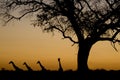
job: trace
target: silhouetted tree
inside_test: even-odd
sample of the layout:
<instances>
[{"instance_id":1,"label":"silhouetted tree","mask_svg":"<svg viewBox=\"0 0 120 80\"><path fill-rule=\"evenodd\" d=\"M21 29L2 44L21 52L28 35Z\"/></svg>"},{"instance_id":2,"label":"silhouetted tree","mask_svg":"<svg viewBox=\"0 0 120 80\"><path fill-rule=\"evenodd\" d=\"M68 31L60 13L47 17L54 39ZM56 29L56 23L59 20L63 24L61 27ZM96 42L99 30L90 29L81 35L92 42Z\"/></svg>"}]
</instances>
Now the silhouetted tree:
<instances>
[{"instance_id":1,"label":"silhouetted tree","mask_svg":"<svg viewBox=\"0 0 120 80\"><path fill-rule=\"evenodd\" d=\"M115 45L116 42L120 42L119 38L117 37L120 31L120 1L118 0L1 0L0 3L1 10L0 14L5 22L6 23L10 22L10 21L15 19L19 20L24 17L24 16L29 14L33 14L34 18L35 18L34 22L32 22L34 26L40 26L43 31L50 32L58 31L59 32L63 35L64 38L68 39L74 43L74 44L78 44L79 49L78 52L78 59L77 57L78 65L78 71L83 71L88 70L87 62L90 50L93 45L94 44L99 41L104 41L106 40L112 42L113 47L116 49L114 45Z\"/></svg>"}]
</instances>

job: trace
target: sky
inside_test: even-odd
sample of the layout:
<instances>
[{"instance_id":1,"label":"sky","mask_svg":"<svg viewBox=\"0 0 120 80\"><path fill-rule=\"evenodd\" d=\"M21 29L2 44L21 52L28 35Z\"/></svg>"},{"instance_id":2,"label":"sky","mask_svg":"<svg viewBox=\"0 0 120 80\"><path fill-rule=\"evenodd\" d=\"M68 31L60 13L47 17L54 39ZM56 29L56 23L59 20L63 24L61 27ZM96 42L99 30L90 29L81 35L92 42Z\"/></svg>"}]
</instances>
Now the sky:
<instances>
[{"instance_id":1,"label":"sky","mask_svg":"<svg viewBox=\"0 0 120 80\"><path fill-rule=\"evenodd\" d=\"M71 42L67 39L61 39L63 38L60 33L57 33L57 31L54 35L51 33L43 33L40 28L41 27L33 27L30 22L29 19L24 19L20 21L15 21L11 22L5 26L0 25L0 71L3 67L4 68L7 70L14 70L13 66L11 64L7 64L11 61L12 61L19 67L25 70L26 70L26 67L22 64L25 62L34 70L41 70L41 69L38 64L35 63L39 60L40 60L43 65L46 69L53 70L58 70L58 63L57 59L59 58L61 59L61 63L64 70L76 70L77 68L77 53L78 49L77 45L72 46L72 42ZM91 69L98 69L115 70L119 70L120 68L120 48L116 43L116 46L118 50L118 52L115 51L110 42L104 41L105 42L101 41L102 42L98 42L92 46L88 60L88 67Z\"/></svg>"}]
</instances>

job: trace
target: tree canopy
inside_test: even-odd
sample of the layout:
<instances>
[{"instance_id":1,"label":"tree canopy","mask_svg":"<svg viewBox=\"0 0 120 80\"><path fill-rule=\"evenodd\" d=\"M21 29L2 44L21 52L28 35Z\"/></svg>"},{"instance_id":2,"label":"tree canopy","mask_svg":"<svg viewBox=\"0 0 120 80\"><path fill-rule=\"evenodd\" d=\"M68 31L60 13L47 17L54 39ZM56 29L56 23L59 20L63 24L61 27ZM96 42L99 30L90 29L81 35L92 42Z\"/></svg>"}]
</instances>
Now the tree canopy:
<instances>
[{"instance_id":1,"label":"tree canopy","mask_svg":"<svg viewBox=\"0 0 120 80\"><path fill-rule=\"evenodd\" d=\"M118 41L120 40L116 39L116 35L119 33L120 17L119 12L120 14L120 1L118 0L76 0L66 0L68 1L62 0L1 0L0 6L1 4L1 10L0 15L2 15L2 19L7 23L14 19L15 19L19 20L25 16L31 14L35 16L36 17L34 20L33 25L42 27L42 29L48 31L52 31L57 30L63 34L64 38L69 38L72 42L77 43L79 42L73 39L73 35L76 36L74 25L76 25L79 30L79 35L81 35L81 38L85 39L91 37L92 37L98 40L108 40L114 42L120 42ZM72 33L72 37L71 35L70 33Z\"/></svg>"}]
</instances>

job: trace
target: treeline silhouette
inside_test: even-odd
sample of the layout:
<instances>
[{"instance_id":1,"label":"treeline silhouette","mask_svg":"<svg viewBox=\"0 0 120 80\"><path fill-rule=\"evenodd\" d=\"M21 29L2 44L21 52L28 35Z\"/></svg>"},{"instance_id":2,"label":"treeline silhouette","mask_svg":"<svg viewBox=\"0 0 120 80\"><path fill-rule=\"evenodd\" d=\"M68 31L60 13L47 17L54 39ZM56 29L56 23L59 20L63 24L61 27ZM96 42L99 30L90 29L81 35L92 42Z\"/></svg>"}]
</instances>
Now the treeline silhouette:
<instances>
[{"instance_id":1,"label":"treeline silhouette","mask_svg":"<svg viewBox=\"0 0 120 80\"><path fill-rule=\"evenodd\" d=\"M41 70L38 70L36 71L31 68L27 62L23 62L23 64L26 68L28 70L24 70L19 67L12 61L9 62L9 64L13 66L14 70L7 70L4 68L1 69L0 74L0 80L120 80L120 70L116 71L113 70L109 71L103 70L105 69L99 70L89 70L85 72L79 72L76 70L77 71L68 70L64 71L61 64L60 58L58 58L58 66L59 64L58 70L48 70L44 67L40 61L37 61L36 64L38 64L40 66Z\"/></svg>"}]
</instances>

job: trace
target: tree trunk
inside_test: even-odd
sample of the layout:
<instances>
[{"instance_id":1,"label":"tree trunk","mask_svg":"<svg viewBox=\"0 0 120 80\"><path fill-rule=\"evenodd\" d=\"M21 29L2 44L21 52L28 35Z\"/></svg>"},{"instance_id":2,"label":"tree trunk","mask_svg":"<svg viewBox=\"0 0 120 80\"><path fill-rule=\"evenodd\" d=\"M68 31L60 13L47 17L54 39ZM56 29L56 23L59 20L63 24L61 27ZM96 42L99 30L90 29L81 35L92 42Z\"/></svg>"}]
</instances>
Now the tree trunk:
<instances>
[{"instance_id":1,"label":"tree trunk","mask_svg":"<svg viewBox=\"0 0 120 80\"><path fill-rule=\"evenodd\" d=\"M87 63L90 50L93 44L91 43L93 42L88 41L84 41L80 43L79 42L79 47L77 60L78 64L78 71L80 72L84 72L88 71L88 67Z\"/></svg>"}]
</instances>

